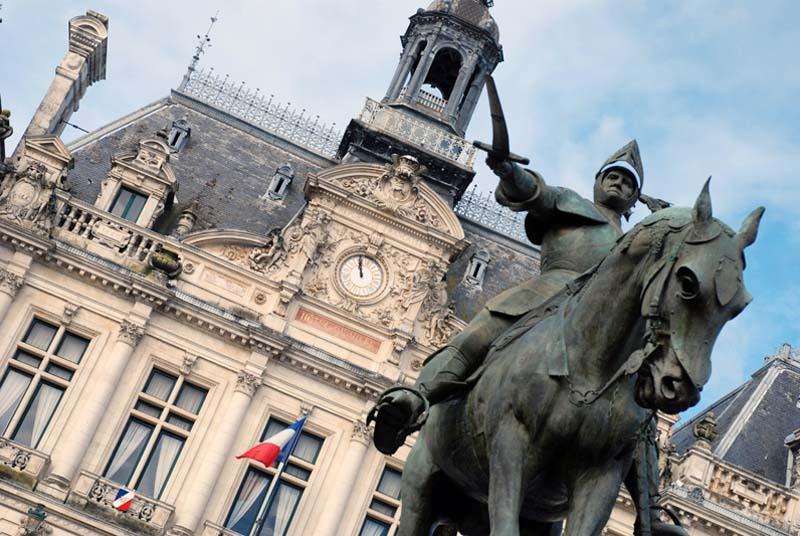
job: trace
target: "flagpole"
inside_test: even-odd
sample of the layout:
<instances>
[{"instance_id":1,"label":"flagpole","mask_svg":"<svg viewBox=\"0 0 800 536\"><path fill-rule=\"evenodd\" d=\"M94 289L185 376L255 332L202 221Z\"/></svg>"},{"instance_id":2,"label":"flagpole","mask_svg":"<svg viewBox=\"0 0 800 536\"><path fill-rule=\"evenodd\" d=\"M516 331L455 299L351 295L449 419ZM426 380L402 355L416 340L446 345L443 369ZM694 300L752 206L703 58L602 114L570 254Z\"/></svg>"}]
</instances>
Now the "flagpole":
<instances>
[{"instance_id":1,"label":"flagpole","mask_svg":"<svg viewBox=\"0 0 800 536\"><path fill-rule=\"evenodd\" d=\"M304 420L292 439L292 443L283 461L280 465L278 471L274 477L273 483L266 499L259 510L255 523L248 536L257 536L262 527L268 512L280 487L282 475L288 463L289 458L292 454L298 442L306 420Z\"/></svg>"}]
</instances>

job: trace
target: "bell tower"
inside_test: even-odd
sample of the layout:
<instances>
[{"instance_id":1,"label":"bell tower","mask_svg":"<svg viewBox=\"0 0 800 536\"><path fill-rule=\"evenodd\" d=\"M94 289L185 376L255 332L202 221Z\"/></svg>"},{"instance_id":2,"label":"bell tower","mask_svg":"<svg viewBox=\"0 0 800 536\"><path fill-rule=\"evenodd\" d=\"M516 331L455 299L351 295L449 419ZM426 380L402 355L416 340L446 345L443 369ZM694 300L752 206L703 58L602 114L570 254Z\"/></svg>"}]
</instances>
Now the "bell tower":
<instances>
[{"instance_id":1,"label":"bell tower","mask_svg":"<svg viewBox=\"0 0 800 536\"><path fill-rule=\"evenodd\" d=\"M435 0L425 9L420 9L410 19L410 24L401 39L403 51L384 98L379 102L368 98L361 116L350 122L339 150L339 155L348 161L389 162L392 154L408 154L414 156L428 168L425 178L439 193L456 203L475 175L472 166L476 151L464 136L485 83L485 76L491 73L503 58L498 27L490 13L491 0Z\"/></svg>"}]
</instances>

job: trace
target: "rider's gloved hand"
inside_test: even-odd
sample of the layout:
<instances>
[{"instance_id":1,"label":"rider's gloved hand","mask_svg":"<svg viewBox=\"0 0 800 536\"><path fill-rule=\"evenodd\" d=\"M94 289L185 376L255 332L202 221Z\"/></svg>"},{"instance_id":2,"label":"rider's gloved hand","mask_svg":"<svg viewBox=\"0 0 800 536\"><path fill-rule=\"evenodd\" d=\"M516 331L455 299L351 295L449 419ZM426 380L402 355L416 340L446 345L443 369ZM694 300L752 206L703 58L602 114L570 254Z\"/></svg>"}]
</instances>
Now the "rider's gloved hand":
<instances>
[{"instance_id":1,"label":"rider's gloved hand","mask_svg":"<svg viewBox=\"0 0 800 536\"><path fill-rule=\"evenodd\" d=\"M514 167L512 162L505 158L498 158L490 154L486 159L487 166L502 180L508 180L514 175Z\"/></svg>"}]
</instances>

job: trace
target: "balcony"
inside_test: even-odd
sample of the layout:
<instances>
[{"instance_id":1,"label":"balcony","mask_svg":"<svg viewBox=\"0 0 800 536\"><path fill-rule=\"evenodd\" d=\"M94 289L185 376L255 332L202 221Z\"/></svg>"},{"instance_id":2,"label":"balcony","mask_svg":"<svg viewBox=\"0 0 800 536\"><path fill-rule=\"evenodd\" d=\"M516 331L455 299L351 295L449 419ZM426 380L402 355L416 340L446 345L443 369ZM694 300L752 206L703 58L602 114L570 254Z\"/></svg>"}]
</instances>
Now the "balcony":
<instances>
[{"instance_id":1,"label":"balcony","mask_svg":"<svg viewBox=\"0 0 800 536\"><path fill-rule=\"evenodd\" d=\"M57 195L57 207L52 232L53 238L76 248L112 262L129 270L144 275L151 273L150 258L169 244L168 250L177 251L181 246L163 235L133 224L59 191Z\"/></svg>"},{"instance_id":2,"label":"balcony","mask_svg":"<svg viewBox=\"0 0 800 536\"><path fill-rule=\"evenodd\" d=\"M45 467L50 462L48 457L34 450L0 438L0 478L12 481L28 489L33 489L38 481Z\"/></svg>"},{"instance_id":3,"label":"balcony","mask_svg":"<svg viewBox=\"0 0 800 536\"><path fill-rule=\"evenodd\" d=\"M104 518L138 534L144 534L152 536L162 535L171 519L174 512L174 506L143 496L136 495L130 508L125 512L120 512L113 507L113 503L120 489L119 485L87 471L81 471L73 486L67 501L70 504Z\"/></svg>"},{"instance_id":4,"label":"balcony","mask_svg":"<svg viewBox=\"0 0 800 536\"><path fill-rule=\"evenodd\" d=\"M368 98L359 118L362 122L375 129L400 138L427 150L438 156L467 168L471 168L474 162L477 150L474 146L463 138L446 131L430 122L424 121Z\"/></svg>"}]
</instances>

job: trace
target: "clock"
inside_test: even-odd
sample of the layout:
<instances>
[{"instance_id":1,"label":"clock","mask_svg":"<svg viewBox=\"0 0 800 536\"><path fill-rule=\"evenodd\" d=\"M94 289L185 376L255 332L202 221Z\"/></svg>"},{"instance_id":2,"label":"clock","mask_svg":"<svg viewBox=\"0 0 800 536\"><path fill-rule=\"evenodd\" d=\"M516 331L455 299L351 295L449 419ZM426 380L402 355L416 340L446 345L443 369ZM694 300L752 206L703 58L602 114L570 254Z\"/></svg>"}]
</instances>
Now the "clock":
<instances>
[{"instance_id":1,"label":"clock","mask_svg":"<svg viewBox=\"0 0 800 536\"><path fill-rule=\"evenodd\" d=\"M338 282L345 291L356 298L369 298L374 296L383 288L385 278L384 271L380 263L369 256L359 253L355 253L346 257L340 262L338 270Z\"/></svg>"}]
</instances>

